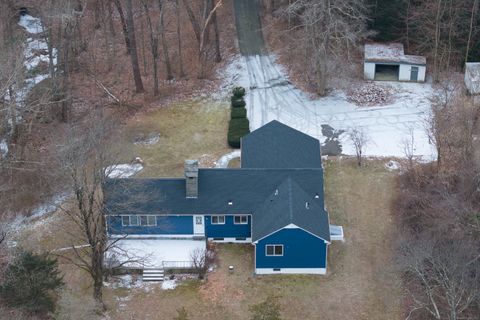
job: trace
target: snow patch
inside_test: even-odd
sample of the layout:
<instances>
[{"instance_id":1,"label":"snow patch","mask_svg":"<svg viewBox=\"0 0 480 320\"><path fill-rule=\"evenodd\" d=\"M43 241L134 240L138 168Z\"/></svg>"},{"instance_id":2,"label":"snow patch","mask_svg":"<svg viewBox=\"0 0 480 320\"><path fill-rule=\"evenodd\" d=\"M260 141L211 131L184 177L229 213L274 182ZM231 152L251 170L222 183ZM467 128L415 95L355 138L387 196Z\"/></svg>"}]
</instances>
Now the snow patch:
<instances>
[{"instance_id":1,"label":"snow patch","mask_svg":"<svg viewBox=\"0 0 480 320\"><path fill-rule=\"evenodd\" d=\"M20 16L19 25L26 29L27 32L31 34L38 34L43 32L44 30L41 20L41 19L33 17L27 14Z\"/></svg>"},{"instance_id":2,"label":"snow patch","mask_svg":"<svg viewBox=\"0 0 480 320\"><path fill-rule=\"evenodd\" d=\"M235 158L239 158L241 155L241 150L237 150L233 151L224 155L218 159L219 160L215 162L215 167L218 168L227 168L230 161Z\"/></svg>"},{"instance_id":3,"label":"snow patch","mask_svg":"<svg viewBox=\"0 0 480 320\"><path fill-rule=\"evenodd\" d=\"M59 208L61 204L65 202L70 195L69 193L60 193L62 194L58 194L53 197L48 201L37 207L32 210L31 215L28 219L35 219L40 217L44 215L55 211Z\"/></svg>"},{"instance_id":4,"label":"snow patch","mask_svg":"<svg viewBox=\"0 0 480 320\"><path fill-rule=\"evenodd\" d=\"M176 288L177 287L177 283L175 279L171 280L164 280L162 283L161 288L164 290L171 290Z\"/></svg>"},{"instance_id":5,"label":"snow patch","mask_svg":"<svg viewBox=\"0 0 480 320\"><path fill-rule=\"evenodd\" d=\"M7 139L3 139L1 140L0 141L0 158L5 158L8 154L9 150L7 141L5 140Z\"/></svg>"},{"instance_id":6,"label":"snow patch","mask_svg":"<svg viewBox=\"0 0 480 320\"><path fill-rule=\"evenodd\" d=\"M396 161L392 160L391 160L389 161L385 164L385 166L386 168L391 171L400 169L400 163Z\"/></svg>"},{"instance_id":7,"label":"snow patch","mask_svg":"<svg viewBox=\"0 0 480 320\"><path fill-rule=\"evenodd\" d=\"M108 166L106 169L109 178L127 178L133 176L139 172L143 169L143 165L139 163L135 163L133 164L120 164Z\"/></svg>"}]
</instances>

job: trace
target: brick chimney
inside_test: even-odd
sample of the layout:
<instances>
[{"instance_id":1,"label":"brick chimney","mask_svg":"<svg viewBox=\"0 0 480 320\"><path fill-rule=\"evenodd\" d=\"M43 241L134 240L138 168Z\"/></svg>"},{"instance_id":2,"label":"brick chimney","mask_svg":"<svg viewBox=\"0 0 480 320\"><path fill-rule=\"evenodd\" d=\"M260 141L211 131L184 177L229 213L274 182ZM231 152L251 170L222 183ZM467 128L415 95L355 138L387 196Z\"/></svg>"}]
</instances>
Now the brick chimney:
<instances>
[{"instance_id":1,"label":"brick chimney","mask_svg":"<svg viewBox=\"0 0 480 320\"><path fill-rule=\"evenodd\" d=\"M186 187L186 197L189 198L197 198L198 196L198 160L185 160L185 164L184 169L185 169Z\"/></svg>"}]
</instances>

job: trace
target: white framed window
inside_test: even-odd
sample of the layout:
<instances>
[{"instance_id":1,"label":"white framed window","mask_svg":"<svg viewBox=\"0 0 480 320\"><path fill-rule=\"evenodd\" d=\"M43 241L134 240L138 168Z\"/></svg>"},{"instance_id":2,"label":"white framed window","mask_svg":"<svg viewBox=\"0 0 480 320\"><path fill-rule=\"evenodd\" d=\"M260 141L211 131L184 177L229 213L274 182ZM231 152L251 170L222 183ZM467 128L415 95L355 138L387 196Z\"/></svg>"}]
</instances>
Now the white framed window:
<instances>
[{"instance_id":1,"label":"white framed window","mask_svg":"<svg viewBox=\"0 0 480 320\"><path fill-rule=\"evenodd\" d=\"M279 245L275 244L276 245L266 245L266 256L283 256L283 245Z\"/></svg>"},{"instance_id":2,"label":"white framed window","mask_svg":"<svg viewBox=\"0 0 480 320\"><path fill-rule=\"evenodd\" d=\"M125 215L123 216L121 216L122 222L122 226L129 226L130 224L129 216Z\"/></svg>"},{"instance_id":3,"label":"white framed window","mask_svg":"<svg viewBox=\"0 0 480 320\"><path fill-rule=\"evenodd\" d=\"M239 216L234 216L234 224L248 224L248 216L246 215L237 215Z\"/></svg>"},{"instance_id":4,"label":"white framed window","mask_svg":"<svg viewBox=\"0 0 480 320\"><path fill-rule=\"evenodd\" d=\"M137 225L144 226L156 226L156 216L152 215L141 215L138 220L139 224Z\"/></svg>"},{"instance_id":5,"label":"white framed window","mask_svg":"<svg viewBox=\"0 0 480 320\"><path fill-rule=\"evenodd\" d=\"M139 225L138 216L134 215L131 215L129 220L130 226L137 226Z\"/></svg>"},{"instance_id":6,"label":"white framed window","mask_svg":"<svg viewBox=\"0 0 480 320\"><path fill-rule=\"evenodd\" d=\"M224 216L218 215L220 216L212 216L211 219L211 223L214 224L225 224L225 216Z\"/></svg>"}]
</instances>

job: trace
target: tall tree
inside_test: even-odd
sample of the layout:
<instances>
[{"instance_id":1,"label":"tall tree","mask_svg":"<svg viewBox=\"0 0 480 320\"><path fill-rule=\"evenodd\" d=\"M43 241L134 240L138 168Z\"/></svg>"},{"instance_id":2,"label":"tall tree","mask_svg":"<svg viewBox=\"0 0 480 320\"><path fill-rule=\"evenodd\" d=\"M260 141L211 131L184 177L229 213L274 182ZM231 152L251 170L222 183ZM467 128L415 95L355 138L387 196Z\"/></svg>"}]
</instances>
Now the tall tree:
<instances>
[{"instance_id":1,"label":"tall tree","mask_svg":"<svg viewBox=\"0 0 480 320\"><path fill-rule=\"evenodd\" d=\"M140 93L144 91L143 83L140 72L137 49L135 31L134 25L133 8L132 0L126 0L126 17L127 33L130 45L130 55L132 67L132 71L134 79L135 85L136 93Z\"/></svg>"}]
</instances>

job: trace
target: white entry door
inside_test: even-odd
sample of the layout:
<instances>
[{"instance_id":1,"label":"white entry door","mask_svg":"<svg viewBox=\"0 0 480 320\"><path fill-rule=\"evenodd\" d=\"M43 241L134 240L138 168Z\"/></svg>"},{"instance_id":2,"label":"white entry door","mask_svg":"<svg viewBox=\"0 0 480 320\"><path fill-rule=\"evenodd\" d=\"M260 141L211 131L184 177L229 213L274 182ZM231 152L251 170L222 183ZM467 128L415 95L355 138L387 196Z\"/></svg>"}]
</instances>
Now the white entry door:
<instances>
[{"instance_id":1,"label":"white entry door","mask_svg":"<svg viewBox=\"0 0 480 320\"><path fill-rule=\"evenodd\" d=\"M193 223L194 235L202 235L202 237L205 233L204 215L194 215L193 218Z\"/></svg>"}]
</instances>

